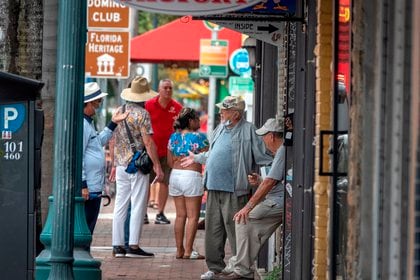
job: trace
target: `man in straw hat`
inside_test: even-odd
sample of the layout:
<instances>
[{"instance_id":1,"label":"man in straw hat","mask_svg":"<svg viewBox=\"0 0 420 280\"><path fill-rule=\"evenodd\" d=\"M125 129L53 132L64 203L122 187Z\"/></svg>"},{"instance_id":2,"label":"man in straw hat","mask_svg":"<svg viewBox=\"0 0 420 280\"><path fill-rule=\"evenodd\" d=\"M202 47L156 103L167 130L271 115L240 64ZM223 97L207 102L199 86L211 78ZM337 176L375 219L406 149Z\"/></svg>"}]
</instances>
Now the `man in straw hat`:
<instances>
[{"instance_id":1,"label":"man in straw hat","mask_svg":"<svg viewBox=\"0 0 420 280\"><path fill-rule=\"evenodd\" d=\"M171 224L164 214L164 211L168 196L169 175L171 170L167 162L167 147L170 136L174 130L173 125L182 108L182 105L172 98L173 88L173 84L171 80L167 79L162 79L159 84L159 95L146 102L145 107L150 114L152 123L154 130L153 138L157 146L158 154L164 175L163 181L158 184L158 186L151 185L150 206L157 207L158 211L155 220L155 224ZM157 191L157 205L153 205L154 195Z\"/></svg>"},{"instance_id":2,"label":"man in straw hat","mask_svg":"<svg viewBox=\"0 0 420 280\"><path fill-rule=\"evenodd\" d=\"M249 182L254 186L258 186L256 191L245 206L233 216L236 223L236 239L237 253L229 261L233 268L233 272L226 275L221 274L215 279L254 279L253 265L262 246L265 242L280 225L282 222L282 216L284 201L284 188L283 184L285 168L285 149L283 145L283 123L279 120L270 117L260 129L256 130L257 135L261 136L267 149L275 155L272 165L268 173L262 181L257 173L248 175Z\"/></svg>"},{"instance_id":3,"label":"man in straw hat","mask_svg":"<svg viewBox=\"0 0 420 280\"><path fill-rule=\"evenodd\" d=\"M224 261L226 237L229 241L232 254L237 255L235 225L232 221L235 213L246 205L250 188L247 179L247 175L252 173L253 168L256 164L265 165L272 163L272 158L266 152L263 141L255 134L255 126L244 119L245 102L242 97L228 96L222 102L215 105L220 109L221 123L215 129L211 138L210 151L195 155L191 153L183 159L183 165L187 166L193 162L206 163L206 168L204 182L208 192L205 219L205 230L206 236L205 240L206 260L209 271L201 275L201 279L213 279L222 273L231 272Z\"/></svg>"},{"instance_id":4,"label":"man in straw hat","mask_svg":"<svg viewBox=\"0 0 420 280\"><path fill-rule=\"evenodd\" d=\"M116 167L116 193L112 231L113 256L118 257L154 257L153 253L146 252L139 247L139 241L142 229L144 215L145 215L149 189L149 174L145 175L139 171L133 174L127 173L126 168L132 157L133 153L131 148L126 126L122 125L117 127L115 134L114 157L114 164ZM121 94L121 98L126 101L125 110L129 113L125 121L134 140L136 149L140 150L146 147L147 152L153 163L153 169L156 175L155 178L157 182L163 180L163 174L159 160L155 143L152 138L153 131L149 114L144 108L144 102L156 96L158 94L151 90L147 79L143 77L135 77L131 83L131 87L123 90ZM126 219L129 204L131 204L131 214L129 224L129 245L127 249L124 248L124 223Z\"/></svg>"},{"instance_id":5,"label":"man in straw hat","mask_svg":"<svg viewBox=\"0 0 420 280\"><path fill-rule=\"evenodd\" d=\"M83 133L83 150L82 173L82 195L85 199L85 212L87 223L91 233L93 233L97 220L99 214L101 198L105 182L105 155L103 147L110 139L117 124L127 117L127 113L123 113L118 110L115 111L108 126L104 128L102 132L98 134L94 126L92 117L95 115L95 111L99 108L103 97L107 96L107 93L103 93L96 82L85 83L84 90L84 110Z\"/></svg>"}]
</instances>

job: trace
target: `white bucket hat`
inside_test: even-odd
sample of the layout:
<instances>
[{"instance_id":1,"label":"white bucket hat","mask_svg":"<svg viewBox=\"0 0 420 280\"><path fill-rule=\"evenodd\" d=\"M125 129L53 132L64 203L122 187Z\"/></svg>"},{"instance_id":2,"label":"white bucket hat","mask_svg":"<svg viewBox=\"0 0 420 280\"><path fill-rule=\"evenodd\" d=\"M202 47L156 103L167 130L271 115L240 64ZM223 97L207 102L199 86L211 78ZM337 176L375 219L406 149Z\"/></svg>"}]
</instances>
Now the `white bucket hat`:
<instances>
[{"instance_id":1,"label":"white bucket hat","mask_svg":"<svg viewBox=\"0 0 420 280\"><path fill-rule=\"evenodd\" d=\"M100 99L108 95L107 93L101 91L100 87L99 86L96 82L88 82L90 83L85 83L84 90L84 103L87 103L95 100Z\"/></svg>"},{"instance_id":2,"label":"white bucket hat","mask_svg":"<svg viewBox=\"0 0 420 280\"><path fill-rule=\"evenodd\" d=\"M133 79L131 83L131 87L129 88L124 89L121 94L121 98L127 101L134 102L143 102L148 100L158 95L158 93L150 89L149 83L148 82L146 78L138 76Z\"/></svg>"}]
</instances>

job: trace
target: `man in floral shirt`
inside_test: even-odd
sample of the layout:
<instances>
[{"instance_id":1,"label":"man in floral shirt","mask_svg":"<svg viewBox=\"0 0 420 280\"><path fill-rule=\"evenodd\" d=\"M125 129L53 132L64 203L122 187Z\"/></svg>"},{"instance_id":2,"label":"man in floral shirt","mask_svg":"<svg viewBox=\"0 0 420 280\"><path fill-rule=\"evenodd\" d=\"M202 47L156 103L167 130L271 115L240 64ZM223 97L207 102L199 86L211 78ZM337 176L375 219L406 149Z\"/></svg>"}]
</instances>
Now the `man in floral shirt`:
<instances>
[{"instance_id":1,"label":"man in floral shirt","mask_svg":"<svg viewBox=\"0 0 420 280\"><path fill-rule=\"evenodd\" d=\"M146 175L138 171L134 174L126 172L127 166L131 159L133 154L125 125L120 125L115 130L114 163L116 167L116 194L114 212L112 241L113 249L113 255L116 257L153 257L155 254L146 252L139 247L139 243L146 207L149 189L149 174ZM144 102L158 94L151 90L147 81L144 77L136 77L131 84L131 88L124 89L120 97L127 102L125 109L128 113L126 120L127 125L133 138L136 150L146 149L154 165L153 169L156 175L156 180L160 182L163 178L163 174L157 153L156 146L152 138L153 131L151 125L150 116L148 112L143 108ZM129 229L129 246L126 251L124 247L124 225L127 215L127 209L131 202L131 213Z\"/></svg>"}]
</instances>

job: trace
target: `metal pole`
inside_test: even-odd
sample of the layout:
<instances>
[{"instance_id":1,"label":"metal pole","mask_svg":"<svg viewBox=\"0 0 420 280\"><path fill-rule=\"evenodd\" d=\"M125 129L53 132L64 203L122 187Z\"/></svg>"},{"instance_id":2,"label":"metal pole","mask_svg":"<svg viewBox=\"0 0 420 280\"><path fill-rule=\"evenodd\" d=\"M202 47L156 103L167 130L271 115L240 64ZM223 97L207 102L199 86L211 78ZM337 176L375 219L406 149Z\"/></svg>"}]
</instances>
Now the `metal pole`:
<instances>
[{"instance_id":1,"label":"metal pole","mask_svg":"<svg viewBox=\"0 0 420 280\"><path fill-rule=\"evenodd\" d=\"M215 109L216 89L217 78L210 75L209 80L209 85L208 106L208 112L207 129L207 133L209 138L211 137L213 129L214 129ZM217 40L218 38L218 31L216 30L212 30L211 39L213 40Z\"/></svg>"},{"instance_id":2,"label":"metal pole","mask_svg":"<svg viewBox=\"0 0 420 280\"><path fill-rule=\"evenodd\" d=\"M74 200L76 183L80 180L77 176L81 175L77 170L81 169L81 145L76 145L82 132L82 127L76 124L81 123L83 108L82 98L84 75L84 47L86 36L86 11L87 5L85 0L77 0L71 1L59 0L58 33L57 72L56 103L55 128L54 145L54 159L53 192L54 197L59 199L54 200L54 211L52 229L51 258L50 257L51 271L48 279L73 279L73 264Z\"/></svg>"}]
</instances>

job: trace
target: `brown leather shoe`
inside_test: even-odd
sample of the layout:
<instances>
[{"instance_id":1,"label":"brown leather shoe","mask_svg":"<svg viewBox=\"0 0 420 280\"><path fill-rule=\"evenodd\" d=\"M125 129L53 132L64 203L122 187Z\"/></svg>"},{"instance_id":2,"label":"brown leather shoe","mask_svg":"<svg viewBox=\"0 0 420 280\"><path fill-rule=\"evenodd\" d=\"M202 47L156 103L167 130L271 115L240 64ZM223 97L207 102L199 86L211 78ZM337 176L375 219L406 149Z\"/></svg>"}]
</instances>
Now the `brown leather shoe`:
<instances>
[{"instance_id":1,"label":"brown leather shoe","mask_svg":"<svg viewBox=\"0 0 420 280\"><path fill-rule=\"evenodd\" d=\"M222 273L217 275L215 279L225 280L238 279L244 280L247 279L252 279L254 278L249 278L243 277L239 275L234 272L233 272L229 274L222 274Z\"/></svg>"}]
</instances>

